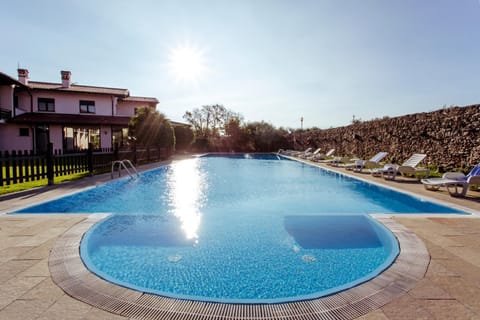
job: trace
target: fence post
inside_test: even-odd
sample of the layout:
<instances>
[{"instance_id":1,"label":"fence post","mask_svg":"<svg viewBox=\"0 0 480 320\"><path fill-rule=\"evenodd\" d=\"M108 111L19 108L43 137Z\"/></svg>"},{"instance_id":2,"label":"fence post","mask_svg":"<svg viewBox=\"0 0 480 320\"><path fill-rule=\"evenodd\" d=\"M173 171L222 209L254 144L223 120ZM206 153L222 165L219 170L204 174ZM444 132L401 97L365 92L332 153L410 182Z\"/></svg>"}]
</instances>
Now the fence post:
<instances>
[{"instance_id":1,"label":"fence post","mask_svg":"<svg viewBox=\"0 0 480 320\"><path fill-rule=\"evenodd\" d=\"M0 151L0 187L3 186L3 180L4 182L3 173L3 169L2 167L4 166L4 162L1 158L2 158L2 152ZM8 171L8 165L6 168L6 171Z\"/></svg>"},{"instance_id":2,"label":"fence post","mask_svg":"<svg viewBox=\"0 0 480 320\"><path fill-rule=\"evenodd\" d=\"M133 164L136 165L137 165L137 148L136 143L134 140L133 147Z\"/></svg>"},{"instance_id":3,"label":"fence post","mask_svg":"<svg viewBox=\"0 0 480 320\"><path fill-rule=\"evenodd\" d=\"M113 161L119 160L119 144L117 142L114 144L113 155Z\"/></svg>"},{"instance_id":4,"label":"fence post","mask_svg":"<svg viewBox=\"0 0 480 320\"><path fill-rule=\"evenodd\" d=\"M54 172L53 153L53 143L48 143L47 148L46 164L47 168L47 173L48 185L50 186L54 184Z\"/></svg>"},{"instance_id":5,"label":"fence post","mask_svg":"<svg viewBox=\"0 0 480 320\"><path fill-rule=\"evenodd\" d=\"M93 164L93 144L91 143L88 144L87 159L88 170L91 176L92 174L93 176L93 169L94 171Z\"/></svg>"}]
</instances>

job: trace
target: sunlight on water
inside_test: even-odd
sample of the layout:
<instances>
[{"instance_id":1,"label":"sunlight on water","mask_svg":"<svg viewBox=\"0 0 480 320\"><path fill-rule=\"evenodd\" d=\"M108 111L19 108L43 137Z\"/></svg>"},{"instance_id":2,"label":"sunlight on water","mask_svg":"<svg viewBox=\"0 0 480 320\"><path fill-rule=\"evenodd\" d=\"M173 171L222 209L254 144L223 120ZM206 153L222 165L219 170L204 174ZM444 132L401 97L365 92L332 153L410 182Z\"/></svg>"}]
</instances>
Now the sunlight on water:
<instances>
[{"instance_id":1,"label":"sunlight on water","mask_svg":"<svg viewBox=\"0 0 480 320\"><path fill-rule=\"evenodd\" d=\"M200 208L202 207L205 197L205 192L207 184L199 168L199 159L189 159L173 164L167 178L167 183L169 191L169 204L172 209L171 213L180 220L182 229L187 239L194 239L198 242L198 231L201 221L201 215Z\"/></svg>"}]
</instances>

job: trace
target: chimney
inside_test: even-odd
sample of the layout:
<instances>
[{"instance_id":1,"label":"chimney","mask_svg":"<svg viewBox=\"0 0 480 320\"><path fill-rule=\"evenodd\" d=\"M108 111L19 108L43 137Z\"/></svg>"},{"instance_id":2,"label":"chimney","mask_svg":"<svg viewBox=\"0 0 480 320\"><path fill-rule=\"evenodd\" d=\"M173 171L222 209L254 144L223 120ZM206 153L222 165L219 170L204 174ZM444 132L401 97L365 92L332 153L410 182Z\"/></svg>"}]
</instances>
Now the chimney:
<instances>
[{"instance_id":1,"label":"chimney","mask_svg":"<svg viewBox=\"0 0 480 320\"><path fill-rule=\"evenodd\" d=\"M67 88L69 88L71 84L71 72L69 71L63 71L63 70L61 71L62 87Z\"/></svg>"},{"instance_id":2,"label":"chimney","mask_svg":"<svg viewBox=\"0 0 480 320\"><path fill-rule=\"evenodd\" d=\"M22 84L28 85L28 79L29 71L26 69L17 69L18 73L18 78L19 82L24 83Z\"/></svg>"}]
</instances>

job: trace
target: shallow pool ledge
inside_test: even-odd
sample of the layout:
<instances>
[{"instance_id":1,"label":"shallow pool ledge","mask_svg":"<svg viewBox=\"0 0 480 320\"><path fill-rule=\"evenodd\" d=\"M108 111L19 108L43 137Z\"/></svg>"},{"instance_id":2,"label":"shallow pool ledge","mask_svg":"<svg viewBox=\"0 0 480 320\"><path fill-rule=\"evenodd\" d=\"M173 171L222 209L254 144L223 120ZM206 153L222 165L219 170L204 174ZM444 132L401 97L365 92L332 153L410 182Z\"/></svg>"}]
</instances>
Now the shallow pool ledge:
<instances>
[{"instance_id":1,"label":"shallow pool ledge","mask_svg":"<svg viewBox=\"0 0 480 320\"><path fill-rule=\"evenodd\" d=\"M390 229L399 241L400 253L394 263L377 277L349 289L328 296L310 300L273 304L236 304L205 302L175 299L145 293L122 287L103 280L86 269L80 257L79 248L84 233L106 215L94 214L72 227L57 240L49 256L49 268L53 281L69 295L86 303L109 312L127 317L147 319L158 319L162 318L189 319L196 317L204 319L215 318L244 319L306 319L329 318L353 319L379 308L412 289L425 275L430 259L428 251L418 236L399 223L388 217L375 216L374 218Z\"/></svg>"}]
</instances>

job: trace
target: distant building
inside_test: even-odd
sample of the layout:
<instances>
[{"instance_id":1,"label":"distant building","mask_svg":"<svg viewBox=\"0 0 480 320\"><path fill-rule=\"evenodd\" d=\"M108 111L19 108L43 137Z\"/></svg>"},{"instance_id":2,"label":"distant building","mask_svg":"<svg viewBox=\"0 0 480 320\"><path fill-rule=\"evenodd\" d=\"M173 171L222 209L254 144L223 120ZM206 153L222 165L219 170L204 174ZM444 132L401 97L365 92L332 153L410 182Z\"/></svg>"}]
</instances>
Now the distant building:
<instances>
[{"instance_id":1,"label":"distant building","mask_svg":"<svg viewBox=\"0 0 480 320\"><path fill-rule=\"evenodd\" d=\"M91 142L96 150L112 148L116 143L120 146L127 144L127 130L129 121L139 107L150 107L155 109L159 101L155 98L130 96L129 89L111 88L79 85L71 83L71 71L61 71L61 83L53 83L29 81L29 72L25 69L18 69L18 80L0 72L0 151L21 150L33 150L37 153L44 153L49 142L53 143L53 148L64 153L85 150Z\"/></svg>"}]
</instances>

